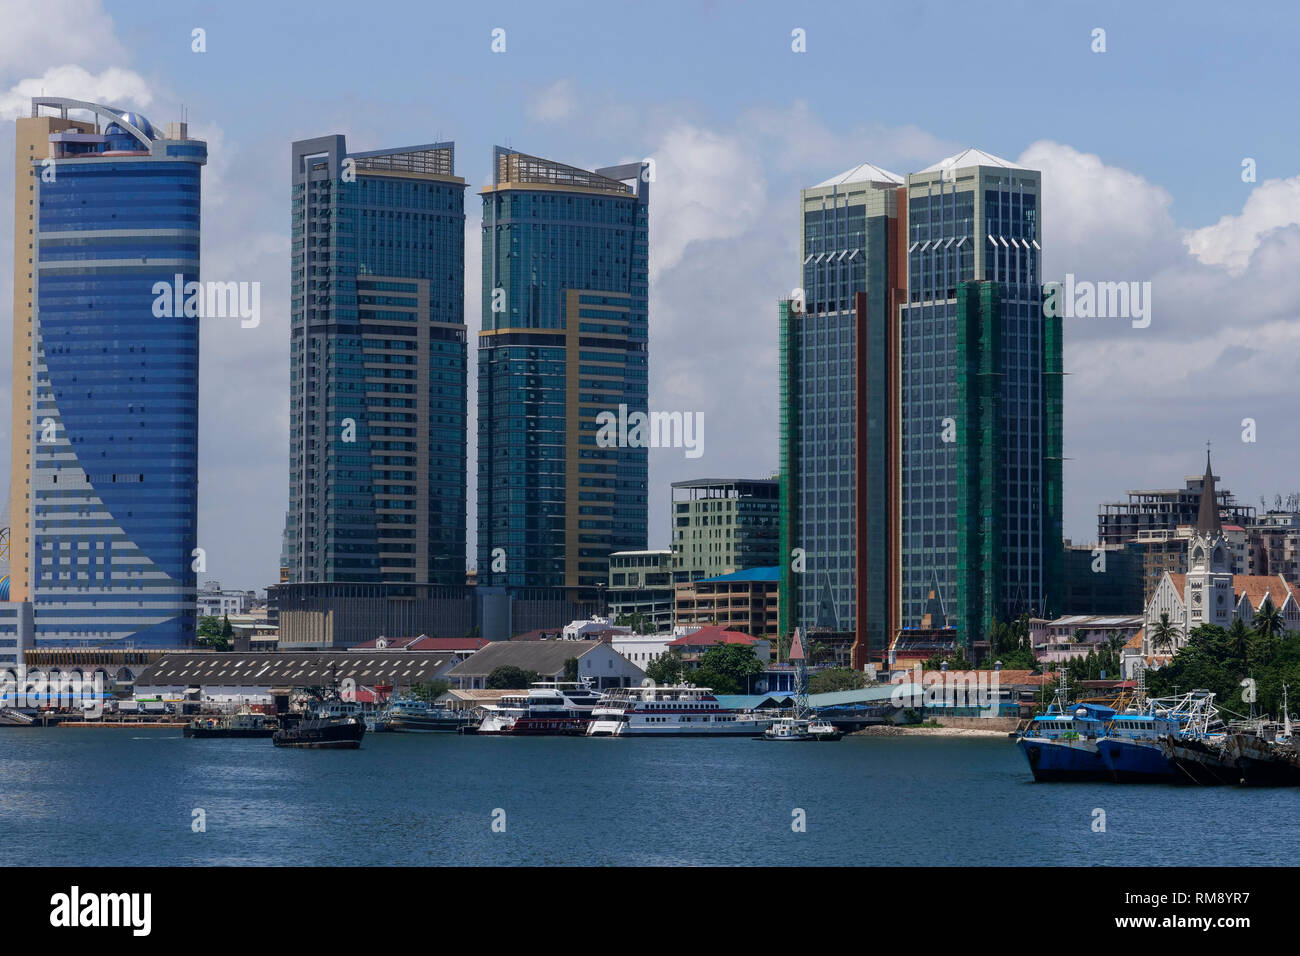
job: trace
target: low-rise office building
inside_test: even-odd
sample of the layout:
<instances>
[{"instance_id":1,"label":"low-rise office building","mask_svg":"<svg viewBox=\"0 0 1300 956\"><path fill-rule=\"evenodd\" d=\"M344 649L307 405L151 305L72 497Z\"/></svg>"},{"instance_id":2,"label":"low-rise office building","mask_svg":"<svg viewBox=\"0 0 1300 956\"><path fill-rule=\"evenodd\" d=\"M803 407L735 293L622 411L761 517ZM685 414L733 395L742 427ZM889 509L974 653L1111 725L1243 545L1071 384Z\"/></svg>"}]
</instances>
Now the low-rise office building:
<instances>
[{"instance_id":1,"label":"low-rise office building","mask_svg":"<svg viewBox=\"0 0 1300 956\"><path fill-rule=\"evenodd\" d=\"M741 630L758 636L775 638L778 633L779 567L767 566L675 584L675 625L714 625Z\"/></svg>"},{"instance_id":2,"label":"low-rise office building","mask_svg":"<svg viewBox=\"0 0 1300 956\"><path fill-rule=\"evenodd\" d=\"M673 622L674 602L673 573L673 550L623 551L612 553L609 558L608 586L606 592L610 616L614 619L638 617L653 631L662 631L671 628Z\"/></svg>"},{"instance_id":3,"label":"low-rise office building","mask_svg":"<svg viewBox=\"0 0 1300 956\"><path fill-rule=\"evenodd\" d=\"M1121 647L1142 630L1144 618L1141 614L1123 616L1069 615L1051 621L1031 619L1029 634L1031 645L1036 658L1042 662L1059 663L1108 647L1114 638Z\"/></svg>"}]
</instances>

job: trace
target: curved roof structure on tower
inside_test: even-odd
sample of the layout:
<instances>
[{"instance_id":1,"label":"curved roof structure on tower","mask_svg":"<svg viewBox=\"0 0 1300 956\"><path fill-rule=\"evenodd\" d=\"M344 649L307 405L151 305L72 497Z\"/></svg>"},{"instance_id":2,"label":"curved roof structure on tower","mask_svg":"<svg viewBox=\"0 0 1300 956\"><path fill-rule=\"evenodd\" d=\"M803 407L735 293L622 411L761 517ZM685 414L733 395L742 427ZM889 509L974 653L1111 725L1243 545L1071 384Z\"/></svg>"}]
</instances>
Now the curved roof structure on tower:
<instances>
[{"instance_id":1,"label":"curved roof structure on tower","mask_svg":"<svg viewBox=\"0 0 1300 956\"><path fill-rule=\"evenodd\" d=\"M59 109L61 117L66 119L69 110L84 110L94 113L105 127L115 124L136 138L147 148L151 148L153 141L159 137L151 124L139 114L99 104L63 97L42 97L32 97L32 116L37 117L41 108Z\"/></svg>"}]
</instances>

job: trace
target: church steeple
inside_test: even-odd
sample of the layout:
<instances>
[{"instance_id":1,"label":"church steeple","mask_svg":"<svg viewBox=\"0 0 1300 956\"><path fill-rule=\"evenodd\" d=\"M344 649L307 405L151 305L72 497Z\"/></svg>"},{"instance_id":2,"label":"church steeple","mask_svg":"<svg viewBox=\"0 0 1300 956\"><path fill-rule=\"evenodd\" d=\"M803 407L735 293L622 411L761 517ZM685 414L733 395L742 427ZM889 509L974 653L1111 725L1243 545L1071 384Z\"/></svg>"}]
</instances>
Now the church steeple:
<instances>
[{"instance_id":1,"label":"church steeple","mask_svg":"<svg viewBox=\"0 0 1300 956\"><path fill-rule=\"evenodd\" d=\"M1184 636L1197 627L1208 624L1227 628L1235 612L1234 589L1230 546L1225 536L1219 514L1217 492L1209 452L1207 447L1206 469L1202 484L1196 524L1188 543L1188 558L1184 597L1185 619Z\"/></svg>"},{"instance_id":2,"label":"church steeple","mask_svg":"<svg viewBox=\"0 0 1300 956\"><path fill-rule=\"evenodd\" d=\"M1207 456L1206 469L1202 485L1195 531L1203 535L1222 534L1222 528L1217 501L1217 494L1210 462L1210 452L1207 446Z\"/></svg>"}]
</instances>

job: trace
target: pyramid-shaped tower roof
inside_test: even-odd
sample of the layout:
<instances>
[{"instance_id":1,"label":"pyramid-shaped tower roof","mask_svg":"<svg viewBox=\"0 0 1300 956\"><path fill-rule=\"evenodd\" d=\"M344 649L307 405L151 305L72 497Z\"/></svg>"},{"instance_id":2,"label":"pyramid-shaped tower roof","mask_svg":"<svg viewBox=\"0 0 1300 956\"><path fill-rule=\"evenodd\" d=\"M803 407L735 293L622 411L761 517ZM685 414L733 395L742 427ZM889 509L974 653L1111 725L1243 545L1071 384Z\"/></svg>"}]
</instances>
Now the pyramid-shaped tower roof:
<instances>
[{"instance_id":1,"label":"pyramid-shaped tower roof","mask_svg":"<svg viewBox=\"0 0 1300 956\"><path fill-rule=\"evenodd\" d=\"M901 185L905 182L901 176L870 163L862 163L838 175L817 184L814 188L834 186L860 182L868 182L891 183Z\"/></svg>"},{"instance_id":2,"label":"pyramid-shaped tower roof","mask_svg":"<svg viewBox=\"0 0 1300 956\"><path fill-rule=\"evenodd\" d=\"M1209 450L1207 449L1206 469L1202 484L1197 519L1195 529L1198 534L1222 534L1222 527L1219 512L1215 482L1211 467Z\"/></svg>"},{"instance_id":3,"label":"pyramid-shaped tower roof","mask_svg":"<svg viewBox=\"0 0 1300 956\"><path fill-rule=\"evenodd\" d=\"M921 173L935 172L950 168L963 168L975 166L988 166L1021 169L1025 168L976 148L970 147L925 168Z\"/></svg>"}]
</instances>

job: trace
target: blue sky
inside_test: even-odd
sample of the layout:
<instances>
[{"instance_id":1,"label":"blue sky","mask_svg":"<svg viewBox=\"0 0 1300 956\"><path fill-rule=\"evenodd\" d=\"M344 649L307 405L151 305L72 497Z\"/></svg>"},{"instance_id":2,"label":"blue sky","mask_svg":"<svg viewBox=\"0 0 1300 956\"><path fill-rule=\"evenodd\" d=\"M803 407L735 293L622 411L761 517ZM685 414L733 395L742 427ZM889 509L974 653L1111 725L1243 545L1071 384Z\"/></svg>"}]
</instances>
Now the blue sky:
<instances>
[{"instance_id":1,"label":"blue sky","mask_svg":"<svg viewBox=\"0 0 1300 956\"><path fill-rule=\"evenodd\" d=\"M1289 44L1300 18L1288 5L1080 3L903 4L659 3L651 4L209 3L0 2L0 180L12 182L12 119L35 91L136 107L158 125L187 111L194 133L210 140L204 202L204 279L261 281L263 324L249 331L215 319L202 333L200 543L209 552L209 576L228 586L261 586L275 579L287 486L287 322L289 143L341 131L355 150L455 139L459 172L475 187L487 181L494 142L589 167L654 156L658 168L651 209L651 406L706 414L705 456L692 461L669 449L651 452L650 545L666 546L668 482L687 477L766 474L776 467L776 300L797 284L797 190L867 160L904 174L971 145L1043 171L1045 275L1153 283L1153 320L1146 330L1113 321L1074 322L1066 327L1066 532L1077 541L1092 539L1097 504L1131 488L1172 486L1200 468L1205 440L1214 440L1222 482L1248 502L1299 488L1292 393L1300 372L1300 151L1290 107L1297 71ZM473 188L467 203L467 315L472 330L478 325L478 201ZM12 276L0 272L0 309L10 311ZM1244 417L1257 420L1258 442L1240 441ZM506 53L491 53L491 30L506 30ZM207 52L191 52L191 30L205 29ZM0 351L0 394L8 395L8 354ZM806 31L807 53L791 52L793 29ZM1093 29L1106 30L1106 53L1091 52ZM8 226L0 231L0 262L11 262ZM11 190L0 190L0 221L9 222ZM1240 178L1246 156L1257 163L1257 182Z\"/></svg>"}]
</instances>

